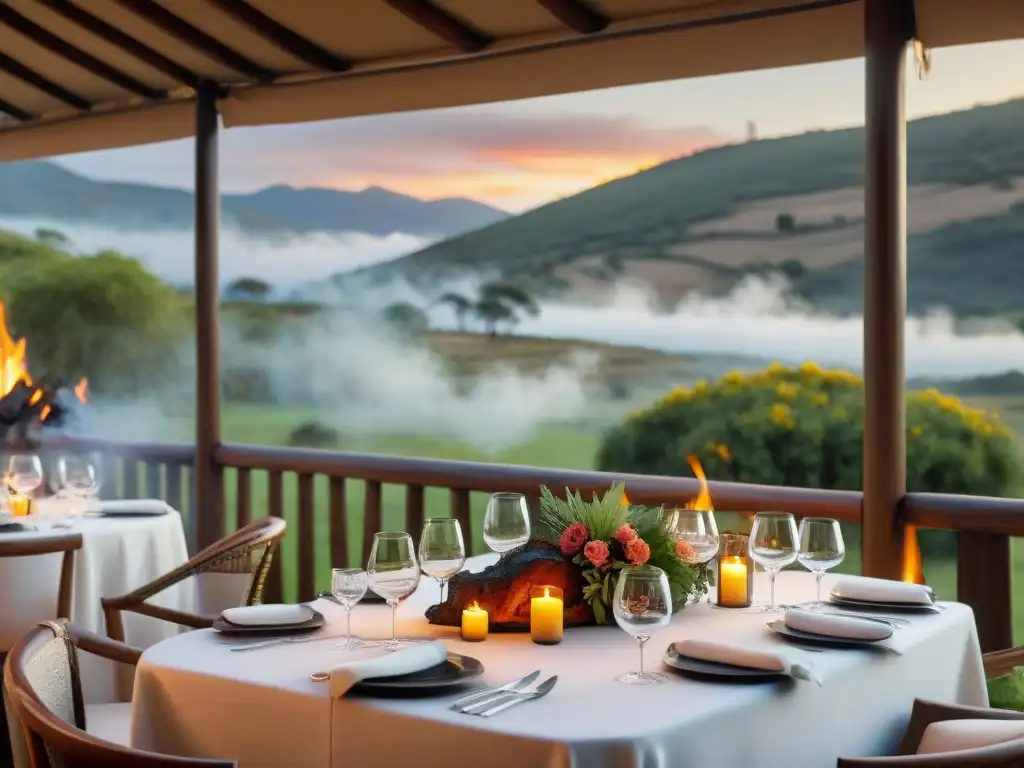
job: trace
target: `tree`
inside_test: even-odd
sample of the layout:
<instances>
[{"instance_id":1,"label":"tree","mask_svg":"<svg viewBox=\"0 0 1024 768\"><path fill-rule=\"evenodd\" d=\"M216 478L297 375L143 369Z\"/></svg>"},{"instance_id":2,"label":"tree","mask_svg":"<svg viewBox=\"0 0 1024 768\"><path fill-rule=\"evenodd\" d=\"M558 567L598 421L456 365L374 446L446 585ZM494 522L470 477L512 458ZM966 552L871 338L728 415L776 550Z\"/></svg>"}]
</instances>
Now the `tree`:
<instances>
[{"instance_id":1,"label":"tree","mask_svg":"<svg viewBox=\"0 0 1024 768\"><path fill-rule=\"evenodd\" d=\"M225 291L227 297L235 299L248 300L264 300L272 293L273 289L271 285L264 281L257 278L247 277L241 277L231 282L226 288Z\"/></svg>"},{"instance_id":2,"label":"tree","mask_svg":"<svg viewBox=\"0 0 1024 768\"><path fill-rule=\"evenodd\" d=\"M450 306L455 313L457 325L460 332L465 332L468 318L474 313L474 302L462 295L452 292L447 292L437 299L436 304L446 304Z\"/></svg>"},{"instance_id":3,"label":"tree","mask_svg":"<svg viewBox=\"0 0 1024 768\"><path fill-rule=\"evenodd\" d=\"M507 322L511 328L518 322L518 317L513 309L504 303L492 298L483 298L475 304L475 312L484 324L486 332L492 336L497 336L499 323Z\"/></svg>"},{"instance_id":4,"label":"tree","mask_svg":"<svg viewBox=\"0 0 1024 768\"><path fill-rule=\"evenodd\" d=\"M787 234L795 232L796 226L795 217L791 214L785 213L777 214L776 221L776 228L778 232Z\"/></svg>"},{"instance_id":5,"label":"tree","mask_svg":"<svg viewBox=\"0 0 1024 768\"><path fill-rule=\"evenodd\" d=\"M480 297L474 308L475 313L483 322L488 333L492 336L497 336L499 323L507 323L510 329L520 322L520 312L532 316L539 315L540 310L533 298L523 289L512 284L501 282L491 282L480 288Z\"/></svg>"},{"instance_id":6,"label":"tree","mask_svg":"<svg viewBox=\"0 0 1024 768\"><path fill-rule=\"evenodd\" d=\"M34 234L36 241L54 247L63 249L70 245L70 239L63 233L58 230L50 228L37 228Z\"/></svg>"},{"instance_id":7,"label":"tree","mask_svg":"<svg viewBox=\"0 0 1024 768\"><path fill-rule=\"evenodd\" d=\"M397 302L384 309L382 315L386 323L394 329L406 335L419 335L429 330L429 318L423 310L407 302Z\"/></svg>"}]
</instances>

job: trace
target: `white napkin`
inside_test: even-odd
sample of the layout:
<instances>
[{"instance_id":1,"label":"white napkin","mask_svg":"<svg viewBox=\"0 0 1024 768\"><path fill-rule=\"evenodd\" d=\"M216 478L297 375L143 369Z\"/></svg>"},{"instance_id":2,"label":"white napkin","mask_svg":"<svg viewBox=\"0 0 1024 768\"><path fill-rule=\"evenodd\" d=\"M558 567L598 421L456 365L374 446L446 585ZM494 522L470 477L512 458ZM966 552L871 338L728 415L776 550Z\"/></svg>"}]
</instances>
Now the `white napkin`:
<instances>
[{"instance_id":1,"label":"white napkin","mask_svg":"<svg viewBox=\"0 0 1024 768\"><path fill-rule=\"evenodd\" d=\"M927 586L889 580L859 576L844 576L836 580L831 593L840 598L873 602L912 603L926 605L933 605L932 592Z\"/></svg>"},{"instance_id":2,"label":"white napkin","mask_svg":"<svg viewBox=\"0 0 1024 768\"><path fill-rule=\"evenodd\" d=\"M340 664L330 669L331 698L341 698L356 684L368 678L391 677L418 672L440 664L447 658L447 651L442 641L435 641L419 644L406 649Z\"/></svg>"},{"instance_id":3,"label":"white napkin","mask_svg":"<svg viewBox=\"0 0 1024 768\"><path fill-rule=\"evenodd\" d=\"M306 604L260 604L256 605L234 607L223 610L221 615L224 619L232 624L243 626L269 626L298 624L313 619L314 611Z\"/></svg>"},{"instance_id":4,"label":"white napkin","mask_svg":"<svg viewBox=\"0 0 1024 768\"><path fill-rule=\"evenodd\" d=\"M124 500L108 500L90 503L89 511L106 515L129 514L161 515L168 512L170 508L164 501L156 499L126 499Z\"/></svg>"},{"instance_id":5,"label":"white napkin","mask_svg":"<svg viewBox=\"0 0 1024 768\"><path fill-rule=\"evenodd\" d=\"M744 646L733 645L697 639L688 639L674 643L675 651L683 656L706 661L785 674L794 678L811 681L821 685L821 680L814 672L811 665L793 661L785 651L766 650Z\"/></svg>"},{"instance_id":6,"label":"white napkin","mask_svg":"<svg viewBox=\"0 0 1024 768\"><path fill-rule=\"evenodd\" d=\"M789 608L785 614L785 625L795 630L838 638L873 641L885 639L892 635L892 628L879 622L853 617L839 616L795 608Z\"/></svg>"}]
</instances>

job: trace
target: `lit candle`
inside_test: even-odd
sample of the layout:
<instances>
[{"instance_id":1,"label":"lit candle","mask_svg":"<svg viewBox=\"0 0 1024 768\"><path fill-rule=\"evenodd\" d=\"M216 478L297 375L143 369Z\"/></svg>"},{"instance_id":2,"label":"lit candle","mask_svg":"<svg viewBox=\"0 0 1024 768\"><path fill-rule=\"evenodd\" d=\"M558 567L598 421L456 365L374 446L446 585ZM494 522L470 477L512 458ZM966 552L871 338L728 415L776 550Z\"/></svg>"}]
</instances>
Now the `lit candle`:
<instances>
[{"instance_id":1,"label":"lit candle","mask_svg":"<svg viewBox=\"0 0 1024 768\"><path fill-rule=\"evenodd\" d=\"M722 559L719 570L718 599L718 605L733 607L746 606L749 602L747 564L741 556L731 556Z\"/></svg>"},{"instance_id":2,"label":"lit candle","mask_svg":"<svg viewBox=\"0 0 1024 768\"><path fill-rule=\"evenodd\" d=\"M31 500L27 495L11 494L8 498L8 504L12 514L15 516L26 516L30 513L31 505Z\"/></svg>"},{"instance_id":3,"label":"lit candle","mask_svg":"<svg viewBox=\"0 0 1024 768\"><path fill-rule=\"evenodd\" d=\"M462 637L464 641L478 642L486 639L488 632L488 614L486 610L480 608L475 601L471 606L462 612L462 622L461 627Z\"/></svg>"},{"instance_id":4,"label":"lit candle","mask_svg":"<svg viewBox=\"0 0 1024 768\"><path fill-rule=\"evenodd\" d=\"M561 641L563 633L563 603L561 590L556 587L543 586L545 587L534 587L531 591L531 638L535 643L544 644L556 644Z\"/></svg>"}]
</instances>

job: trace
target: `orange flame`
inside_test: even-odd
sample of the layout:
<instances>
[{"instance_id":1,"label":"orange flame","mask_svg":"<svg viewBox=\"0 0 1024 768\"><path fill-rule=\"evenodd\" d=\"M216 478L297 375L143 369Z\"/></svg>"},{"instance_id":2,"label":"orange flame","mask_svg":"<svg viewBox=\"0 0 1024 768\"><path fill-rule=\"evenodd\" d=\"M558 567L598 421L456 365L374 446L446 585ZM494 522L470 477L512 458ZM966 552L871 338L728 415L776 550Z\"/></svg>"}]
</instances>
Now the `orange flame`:
<instances>
[{"instance_id":1,"label":"orange flame","mask_svg":"<svg viewBox=\"0 0 1024 768\"><path fill-rule=\"evenodd\" d=\"M623 490L622 508L630 507L631 503L627 494Z\"/></svg>"},{"instance_id":2,"label":"orange flame","mask_svg":"<svg viewBox=\"0 0 1024 768\"><path fill-rule=\"evenodd\" d=\"M83 376L73 389L74 393L78 400L82 403L88 402L88 392L87 379Z\"/></svg>"},{"instance_id":3,"label":"orange flame","mask_svg":"<svg viewBox=\"0 0 1024 768\"><path fill-rule=\"evenodd\" d=\"M904 536L903 559L903 572L902 581L910 583L925 585L922 556L918 542L916 527L907 525Z\"/></svg>"},{"instance_id":4,"label":"orange flame","mask_svg":"<svg viewBox=\"0 0 1024 768\"><path fill-rule=\"evenodd\" d=\"M699 461L695 456L691 455L686 458L699 484L699 494L685 505L685 509L707 511L714 511L709 489L705 474Z\"/></svg>"},{"instance_id":5,"label":"orange flame","mask_svg":"<svg viewBox=\"0 0 1024 768\"><path fill-rule=\"evenodd\" d=\"M26 354L26 340L22 338L16 340L11 337L7 329L6 312L2 302L0 302L0 397L7 395L21 382L28 386L33 386L33 381L27 369ZM88 392L86 379L82 378L73 389L75 396L83 403L87 402ZM43 389L35 389L29 400L29 405L36 405L44 396ZM47 405L41 410L40 419L44 421L52 409Z\"/></svg>"},{"instance_id":6,"label":"orange flame","mask_svg":"<svg viewBox=\"0 0 1024 768\"><path fill-rule=\"evenodd\" d=\"M51 411L51 406L48 404L43 407L43 408L40 414L40 421L45 422Z\"/></svg>"}]
</instances>

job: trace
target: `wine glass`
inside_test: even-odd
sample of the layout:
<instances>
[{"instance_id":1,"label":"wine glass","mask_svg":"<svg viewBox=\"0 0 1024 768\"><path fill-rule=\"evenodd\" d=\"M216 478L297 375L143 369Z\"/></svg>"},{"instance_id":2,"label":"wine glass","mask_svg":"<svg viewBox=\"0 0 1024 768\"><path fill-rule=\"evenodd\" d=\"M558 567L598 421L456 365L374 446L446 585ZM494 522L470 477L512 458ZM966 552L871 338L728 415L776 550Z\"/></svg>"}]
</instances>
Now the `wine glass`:
<instances>
[{"instance_id":1,"label":"wine glass","mask_svg":"<svg viewBox=\"0 0 1024 768\"><path fill-rule=\"evenodd\" d=\"M15 454L10 457L8 468L7 483L14 492L20 495L29 495L43 484L43 472L41 460L37 454Z\"/></svg>"},{"instance_id":2,"label":"wine glass","mask_svg":"<svg viewBox=\"0 0 1024 768\"><path fill-rule=\"evenodd\" d=\"M798 545L799 537L794 516L790 513L772 512L760 512L755 515L749 541L749 550L751 558L763 567L768 574L770 586L770 597L768 605L764 607L764 612L778 612L782 609L775 602L775 579L778 572L784 567L796 561L798 554Z\"/></svg>"},{"instance_id":3,"label":"wine glass","mask_svg":"<svg viewBox=\"0 0 1024 768\"><path fill-rule=\"evenodd\" d=\"M798 531L799 543L798 561L815 575L816 598L812 606L819 609L822 605L821 594L821 581L826 571L837 566L843 561L845 554L845 546L839 522L834 519L810 517L801 520Z\"/></svg>"},{"instance_id":4,"label":"wine glass","mask_svg":"<svg viewBox=\"0 0 1024 768\"><path fill-rule=\"evenodd\" d=\"M525 497L517 493L495 493L489 500L485 514L483 526L483 538L488 547L501 555L528 543L531 533L531 526L529 510Z\"/></svg>"},{"instance_id":5,"label":"wine glass","mask_svg":"<svg viewBox=\"0 0 1024 768\"><path fill-rule=\"evenodd\" d=\"M419 560L423 572L438 581L440 588L440 597L439 602L443 602L445 582L461 570L466 560L466 551L460 523L457 519L447 518L433 518L425 520L419 546Z\"/></svg>"},{"instance_id":6,"label":"wine glass","mask_svg":"<svg viewBox=\"0 0 1024 768\"><path fill-rule=\"evenodd\" d=\"M346 610L346 633L345 642L337 646L350 650L356 649L362 646L361 640L351 638L351 619L352 609L364 596L368 587L367 571L356 568L336 568L332 571L331 586L331 593L335 598Z\"/></svg>"},{"instance_id":7,"label":"wine glass","mask_svg":"<svg viewBox=\"0 0 1024 768\"><path fill-rule=\"evenodd\" d=\"M677 547L677 554L682 550L679 558L690 564L699 565L707 563L715 557L719 551L720 539L714 512L710 510L674 510L671 516L670 530L678 542L685 542L689 547ZM710 605L711 599L709 592L707 600Z\"/></svg>"},{"instance_id":8,"label":"wine glass","mask_svg":"<svg viewBox=\"0 0 1024 768\"><path fill-rule=\"evenodd\" d=\"M56 466L59 490L69 496L76 507L80 506L85 507L90 499L96 495L100 486L99 474L95 465L89 458L78 456L67 456L59 459Z\"/></svg>"},{"instance_id":9,"label":"wine glass","mask_svg":"<svg viewBox=\"0 0 1024 768\"><path fill-rule=\"evenodd\" d=\"M664 571L651 565L622 567L617 583L612 603L613 612L618 625L637 640L640 652L640 670L619 675L616 680L634 686L660 685L668 680L664 674L644 671L644 646L653 633L667 626L671 620L672 602L668 580Z\"/></svg>"},{"instance_id":10,"label":"wine glass","mask_svg":"<svg viewBox=\"0 0 1024 768\"><path fill-rule=\"evenodd\" d=\"M419 584L419 568L412 538L406 532L377 532L374 537L367 567L368 582L375 592L383 597L392 610L392 638L383 646L389 651L399 650L400 645L396 637L395 623L398 604L412 594Z\"/></svg>"}]
</instances>

